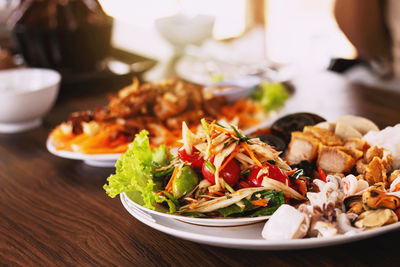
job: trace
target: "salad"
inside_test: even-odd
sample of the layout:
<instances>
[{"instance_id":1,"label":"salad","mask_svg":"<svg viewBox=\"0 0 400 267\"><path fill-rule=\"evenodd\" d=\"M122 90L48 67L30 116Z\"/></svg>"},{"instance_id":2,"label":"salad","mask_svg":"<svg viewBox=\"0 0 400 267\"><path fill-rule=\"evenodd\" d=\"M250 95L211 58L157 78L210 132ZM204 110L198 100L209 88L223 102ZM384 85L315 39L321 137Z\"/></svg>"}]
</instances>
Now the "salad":
<instances>
[{"instance_id":1,"label":"salad","mask_svg":"<svg viewBox=\"0 0 400 267\"><path fill-rule=\"evenodd\" d=\"M280 153L258 138L251 138L244 136L237 126L223 122L209 121L202 119L201 124L195 135L188 127L184 121L182 125L182 135L181 146L177 149L169 149L164 145L151 149L148 133L145 129L137 135L127 151L121 156L116 165L116 173L107 178L108 183L103 186L110 198L124 192L137 203L147 208L180 215L204 218L239 217L253 217L271 215L284 203L296 204L303 201L310 185L309 178L305 176L303 169L293 169L283 160L279 157Z\"/></svg>"}]
</instances>

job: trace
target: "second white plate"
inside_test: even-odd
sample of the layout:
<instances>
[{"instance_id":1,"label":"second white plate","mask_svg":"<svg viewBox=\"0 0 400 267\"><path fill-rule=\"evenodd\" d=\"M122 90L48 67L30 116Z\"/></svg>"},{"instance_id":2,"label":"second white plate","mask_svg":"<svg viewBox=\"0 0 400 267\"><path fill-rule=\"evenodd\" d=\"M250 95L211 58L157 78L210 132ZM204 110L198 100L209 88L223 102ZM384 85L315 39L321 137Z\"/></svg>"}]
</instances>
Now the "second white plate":
<instances>
[{"instance_id":1,"label":"second white plate","mask_svg":"<svg viewBox=\"0 0 400 267\"><path fill-rule=\"evenodd\" d=\"M46 146L49 152L59 157L76 160L80 160L84 161L84 163L90 166L101 167L114 167L116 162L118 159L122 154L117 153L113 154L86 154L75 152L69 151L57 150L52 144L50 138L48 138L46 142Z\"/></svg>"}]
</instances>

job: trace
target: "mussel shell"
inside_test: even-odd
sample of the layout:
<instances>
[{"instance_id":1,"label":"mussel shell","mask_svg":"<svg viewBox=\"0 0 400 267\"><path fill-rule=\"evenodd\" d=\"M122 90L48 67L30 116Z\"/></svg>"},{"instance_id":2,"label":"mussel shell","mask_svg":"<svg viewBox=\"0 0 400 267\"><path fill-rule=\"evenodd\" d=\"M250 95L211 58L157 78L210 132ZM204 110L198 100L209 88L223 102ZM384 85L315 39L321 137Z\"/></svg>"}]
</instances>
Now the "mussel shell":
<instances>
[{"instance_id":1,"label":"mussel shell","mask_svg":"<svg viewBox=\"0 0 400 267\"><path fill-rule=\"evenodd\" d=\"M350 208L350 204L354 202L361 202L362 200L362 195L353 195L349 196L345 198L344 197L343 204L344 206L346 211L348 211Z\"/></svg>"},{"instance_id":2,"label":"mussel shell","mask_svg":"<svg viewBox=\"0 0 400 267\"><path fill-rule=\"evenodd\" d=\"M295 113L287 115L279 119L272 124L271 129L271 133L280 137L287 143L289 143L291 136L292 131L302 131L304 127L310 125L314 125L321 122L326 121L325 119L316 114L301 112L303 113Z\"/></svg>"},{"instance_id":3,"label":"mussel shell","mask_svg":"<svg viewBox=\"0 0 400 267\"><path fill-rule=\"evenodd\" d=\"M285 141L281 139L281 138L274 135L268 134L263 134L261 135L255 136L261 139L260 140L272 146L278 151L284 151L286 147L286 145Z\"/></svg>"}]
</instances>

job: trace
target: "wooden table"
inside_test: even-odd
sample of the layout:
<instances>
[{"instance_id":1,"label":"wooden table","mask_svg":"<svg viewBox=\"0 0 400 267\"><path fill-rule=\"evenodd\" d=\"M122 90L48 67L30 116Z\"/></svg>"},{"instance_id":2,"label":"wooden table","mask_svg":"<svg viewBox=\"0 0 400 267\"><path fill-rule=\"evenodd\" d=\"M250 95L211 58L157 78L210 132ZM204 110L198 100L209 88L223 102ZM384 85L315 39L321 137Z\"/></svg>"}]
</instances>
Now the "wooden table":
<instances>
[{"instance_id":1,"label":"wooden table","mask_svg":"<svg viewBox=\"0 0 400 267\"><path fill-rule=\"evenodd\" d=\"M58 266L69 265L83 266L87 265L102 266L151 266L192 265L196 266L239 265L279 265L283 266L306 265L318 265L329 266L338 264L355 265L375 265L386 266L399 265L399 249L400 231L390 233L374 238L354 243L324 248L292 251L252 251L221 248L198 244L172 237L148 227L129 215L118 198L114 199L108 198L102 188L107 176L114 171L113 168L96 168L87 166L81 162L58 158L47 152L45 142L49 131L67 117L70 112L94 107L105 103L105 91L99 91L95 95L93 91L79 96L77 92L64 95L46 118L42 127L23 133L10 135L0 134L0 265ZM288 103L289 111L314 111L330 119L338 115L348 113L367 116L375 121L382 127L400 122L400 94L350 84L340 77L329 73L315 73L295 80L296 92Z\"/></svg>"}]
</instances>

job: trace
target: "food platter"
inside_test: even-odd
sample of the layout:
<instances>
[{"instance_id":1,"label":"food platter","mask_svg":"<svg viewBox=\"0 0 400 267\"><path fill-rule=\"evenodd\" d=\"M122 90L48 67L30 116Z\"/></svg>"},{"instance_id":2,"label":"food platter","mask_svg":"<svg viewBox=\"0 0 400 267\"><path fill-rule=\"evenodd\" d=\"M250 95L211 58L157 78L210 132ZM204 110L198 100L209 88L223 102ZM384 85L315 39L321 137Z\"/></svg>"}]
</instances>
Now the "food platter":
<instances>
[{"instance_id":1,"label":"food platter","mask_svg":"<svg viewBox=\"0 0 400 267\"><path fill-rule=\"evenodd\" d=\"M86 154L75 152L70 151L58 150L52 145L50 138L48 138L46 142L46 146L48 151L53 154L59 157L68 159L77 160L81 160L86 164L90 166L97 167L114 167L116 162L121 155L121 154L117 153L113 154Z\"/></svg>"},{"instance_id":2,"label":"food platter","mask_svg":"<svg viewBox=\"0 0 400 267\"><path fill-rule=\"evenodd\" d=\"M189 217L171 214L166 213L148 209L132 201L125 193L121 193L121 200L124 204L127 209L136 213L144 215L146 217L150 217L154 215L158 217L167 218L165 219L175 220L194 225L197 225L213 227L222 227L237 226L253 224L265 221L271 216L252 217L238 218L199 218Z\"/></svg>"},{"instance_id":3,"label":"food platter","mask_svg":"<svg viewBox=\"0 0 400 267\"><path fill-rule=\"evenodd\" d=\"M313 238L273 241L263 239L261 234L264 224L263 222L248 225L227 227L211 227L195 225L187 223L171 218L152 213L151 214L142 212L135 207L125 194L121 194L121 201L126 210L134 217L141 222L150 227L161 232L183 239L198 243L221 247L258 250L291 250L313 248L336 245L354 242L369 238L400 229L400 222L378 228L360 232L353 235L340 235L332 237Z\"/></svg>"}]
</instances>

